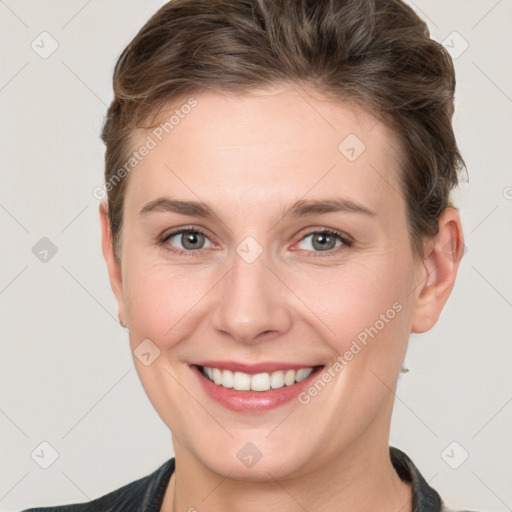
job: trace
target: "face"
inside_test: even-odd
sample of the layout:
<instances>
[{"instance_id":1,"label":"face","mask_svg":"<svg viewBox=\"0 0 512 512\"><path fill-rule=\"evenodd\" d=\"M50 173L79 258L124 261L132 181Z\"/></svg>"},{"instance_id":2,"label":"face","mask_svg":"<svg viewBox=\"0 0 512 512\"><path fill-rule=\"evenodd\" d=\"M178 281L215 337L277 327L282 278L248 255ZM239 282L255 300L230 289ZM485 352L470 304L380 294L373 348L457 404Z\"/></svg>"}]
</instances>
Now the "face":
<instances>
[{"instance_id":1,"label":"face","mask_svg":"<svg viewBox=\"0 0 512 512\"><path fill-rule=\"evenodd\" d=\"M329 102L314 92L283 87L255 91L250 96L206 92L194 96L197 103L169 129L138 134L133 148L147 144L149 134L155 145L131 172L125 195L121 265L118 270L110 257L109 270L121 317L128 325L135 366L150 401L173 434L174 451L215 472L241 479L284 478L317 468L352 450L368 451L387 444L393 395L410 334L414 330L425 264L412 256L405 202L398 181L397 147L392 133L375 116L357 107ZM224 378L221 385L210 382L198 366L219 367L211 373ZM243 390L246 385L268 389L269 378L273 388L267 391ZM291 368L315 369L314 373L289 373ZM203 210L186 205L180 202L201 202ZM242 390L228 389L233 383L228 371Z\"/></svg>"}]
</instances>

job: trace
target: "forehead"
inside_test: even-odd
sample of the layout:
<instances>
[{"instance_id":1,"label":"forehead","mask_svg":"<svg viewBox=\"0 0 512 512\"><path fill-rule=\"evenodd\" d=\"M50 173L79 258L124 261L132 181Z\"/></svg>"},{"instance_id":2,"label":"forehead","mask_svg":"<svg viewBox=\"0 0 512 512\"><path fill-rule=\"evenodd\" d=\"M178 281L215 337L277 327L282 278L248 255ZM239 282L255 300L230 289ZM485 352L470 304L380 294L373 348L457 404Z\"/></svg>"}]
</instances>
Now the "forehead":
<instances>
[{"instance_id":1,"label":"forehead","mask_svg":"<svg viewBox=\"0 0 512 512\"><path fill-rule=\"evenodd\" d=\"M144 145L151 146L130 175L126 200L139 204L166 194L207 199L213 190L221 191L222 201L243 201L248 208L252 199L257 210L261 205L257 201L291 201L306 194L311 198L335 191L348 192L357 199L375 204L382 203L389 195L395 202L398 191L398 145L394 133L374 114L354 104L335 102L310 89L285 86L252 90L248 95L211 91L173 100L159 114L158 120L149 131L134 133L133 150L137 151Z\"/></svg>"}]
</instances>

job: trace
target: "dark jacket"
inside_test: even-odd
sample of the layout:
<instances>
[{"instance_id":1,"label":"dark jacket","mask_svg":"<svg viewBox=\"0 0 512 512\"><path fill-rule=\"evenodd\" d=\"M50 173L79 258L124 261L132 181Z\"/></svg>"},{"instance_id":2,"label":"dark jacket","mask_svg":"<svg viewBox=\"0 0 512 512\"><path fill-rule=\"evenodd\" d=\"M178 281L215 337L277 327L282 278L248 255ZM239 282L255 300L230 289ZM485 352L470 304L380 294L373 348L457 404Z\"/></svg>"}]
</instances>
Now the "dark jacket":
<instances>
[{"instance_id":1,"label":"dark jacket","mask_svg":"<svg viewBox=\"0 0 512 512\"><path fill-rule=\"evenodd\" d=\"M162 504L167 485L175 468L175 459L171 458L164 463L155 471L149 475L125 485L103 496L86 503L27 509L21 512L159 512ZM438 493L431 488L410 459L405 453L394 447L390 447L390 455L393 466L402 480L412 483L413 495L413 512L451 512L443 503Z\"/></svg>"}]
</instances>

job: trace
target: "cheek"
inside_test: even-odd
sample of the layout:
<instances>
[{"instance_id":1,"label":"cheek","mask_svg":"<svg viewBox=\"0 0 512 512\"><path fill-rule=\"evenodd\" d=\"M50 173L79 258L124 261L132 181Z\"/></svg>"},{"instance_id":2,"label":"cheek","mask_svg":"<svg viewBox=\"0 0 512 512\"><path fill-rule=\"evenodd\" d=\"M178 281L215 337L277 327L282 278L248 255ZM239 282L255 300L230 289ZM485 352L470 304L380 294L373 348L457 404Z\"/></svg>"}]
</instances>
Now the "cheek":
<instances>
[{"instance_id":1,"label":"cheek","mask_svg":"<svg viewBox=\"0 0 512 512\"><path fill-rule=\"evenodd\" d=\"M382 330L382 322L394 320L398 309L403 309L405 296L404 291L407 287L404 283L405 274L400 276L391 271L391 266L381 262L364 265L362 263L345 268L341 267L322 274L317 274L317 280L312 275L305 279L301 277L300 287L296 286L294 290L297 294L304 298L304 302L329 329L330 337L345 341L356 336L366 328L376 324Z\"/></svg>"},{"instance_id":2,"label":"cheek","mask_svg":"<svg viewBox=\"0 0 512 512\"><path fill-rule=\"evenodd\" d=\"M379 377L391 387L401 367L409 339L412 314L412 268L405 258L399 261L396 256L366 264L360 264L334 272L320 285L310 286L306 303L312 307L319 318L316 322L316 330L324 324L328 325L328 329L323 326L324 340L336 353L335 359L337 366L333 370L334 374L344 373L343 382L358 382L359 393L367 396L368 401L380 399L375 386L379 386L382 396L387 395L387 387L379 384Z\"/></svg>"},{"instance_id":3,"label":"cheek","mask_svg":"<svg viewBox=\"0 0 512 512\"><path fill-rule=\"evenodd\" d=\"M199 312L211 286L211 278L191 265L187 267L172 266L164 264L156 264L140 259L128 267L124 284L125 304L127 315L138 336L151 339L164 348L168 348L178 342L185 334L185 329L189 328Z\"/></svg>"},{"instance_id":4,"label":"cheek","mask_svg":"<svg viewBox=\"0 0 512 512\"><path fill-rule=\"evenodd\" d=\"M394 337L405 315L396 309L406 310L405 298L408 285L405 281L411 270L405 260L397 263L397 255L389 253L367 255L365 260L331 267L307 265L293 268L285 268L280 271L282 279L290 289L289 299L280 305L290 310L299 323L306 324L339 354L350 349L353 340L358 339L362 344L376 337L376 329L380 338ZM142 254L127 261L123 286L127 316L134 331L134 341L149 338L163 350L171 348L190 337L201 321L205 320L215 307L222 307L222 297L229 292L219 281L225 270L192 263L178 266L154 261Z\"/></svg>"}]
</instances>

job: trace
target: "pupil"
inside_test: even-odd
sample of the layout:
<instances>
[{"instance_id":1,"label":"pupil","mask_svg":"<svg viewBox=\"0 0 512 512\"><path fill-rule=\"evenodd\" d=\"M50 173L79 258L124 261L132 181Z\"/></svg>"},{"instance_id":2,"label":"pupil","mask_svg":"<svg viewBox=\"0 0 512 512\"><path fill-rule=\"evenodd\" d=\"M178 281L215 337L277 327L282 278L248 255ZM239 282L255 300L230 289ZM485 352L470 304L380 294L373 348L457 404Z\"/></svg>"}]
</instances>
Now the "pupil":
<instances>
[{"instance_id":1,"label":"pupil","mask_svg":"<svg viewBox=\"0 0 512 512\"><path fill-rule=\"evenodd\" d=\"M191 244L192 246L197 243L198 243L198 236L200 236L200 234L199 233L189 232L188 236L185 236L185 243L183 244L186 248L187 246L187 244ZM193 249L197 247L187 247Z\"/></svg>"},{"instance_id":2,"label":"pupil","mask_svg":"<svg viewBox=\"0 0 512 512\"><path fill-rule=\"evenodd\" d=\"M331 239L331 237L329 234L321 233L316 236L315 238L317 242L319 242L320 245L319 246L320 248L325 249L325 248L328 243L329 239Z\"/></svg>"}]
</instances>

